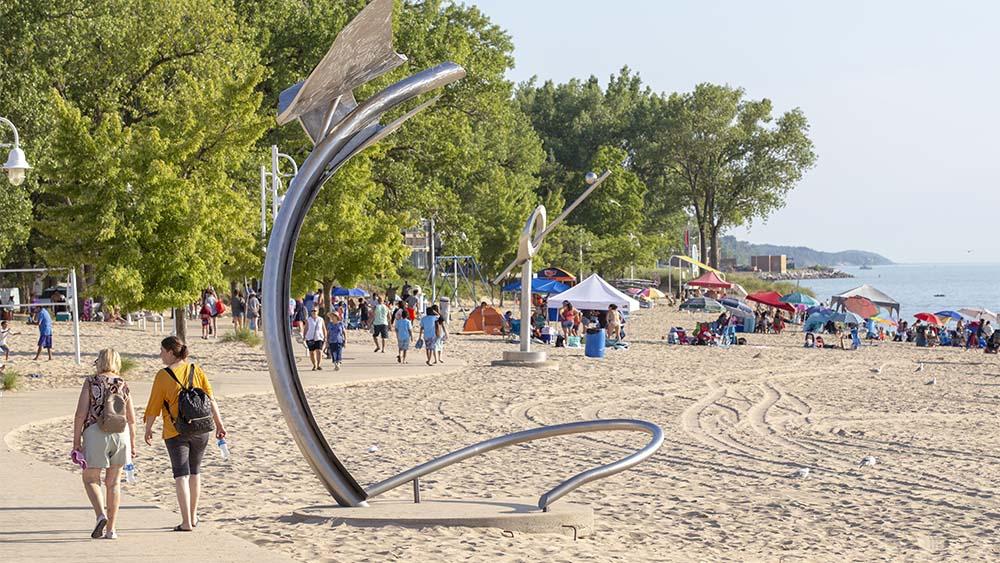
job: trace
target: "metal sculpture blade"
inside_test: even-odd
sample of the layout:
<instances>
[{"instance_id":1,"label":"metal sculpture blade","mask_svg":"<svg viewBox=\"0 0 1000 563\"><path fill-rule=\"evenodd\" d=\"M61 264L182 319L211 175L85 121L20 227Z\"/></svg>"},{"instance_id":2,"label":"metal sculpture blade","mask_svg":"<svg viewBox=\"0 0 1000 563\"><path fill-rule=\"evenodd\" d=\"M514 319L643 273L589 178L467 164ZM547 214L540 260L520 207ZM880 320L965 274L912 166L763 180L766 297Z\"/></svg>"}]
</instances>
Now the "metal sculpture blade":
<instances>
[{"instance_id":1,"label":"metal sculpture blade","mask_svg":"<svg viewBox=\"0 0 1000 563\"><path fill-rule=\"evenodd\" d=\"M302 119L304 127L315 143L323 138L330 128L339 121L334 113L341 107L347 108L338 115L341 120L356 105L351 94L354 89L397 67L407 60L405 56L395 52L392 42L392 20L393 0L374 0L339 32L330 49L305 81L282 92L277 121L279 125L285 125L295 119Z\"/></svg>"}]
</instances>

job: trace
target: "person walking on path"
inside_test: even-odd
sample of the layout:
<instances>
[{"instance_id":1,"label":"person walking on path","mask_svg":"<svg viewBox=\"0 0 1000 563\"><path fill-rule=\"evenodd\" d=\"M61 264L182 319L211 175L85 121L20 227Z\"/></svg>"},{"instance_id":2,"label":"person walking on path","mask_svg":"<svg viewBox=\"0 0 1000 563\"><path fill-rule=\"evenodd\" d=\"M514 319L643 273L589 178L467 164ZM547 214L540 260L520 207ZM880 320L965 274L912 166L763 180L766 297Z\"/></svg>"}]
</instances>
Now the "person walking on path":
<instances>
[{"instance_id":1,"label":"person walking on path","mask_svg":"<svg viewBox=\"0 0 1000 563\"><path fill-rule=\"evenodd\" d=\"M37 316L37 321L39 332L39 337L37 351L33 360L38 360L43 348L47 350L48 360L52 361L52 319L47 309L41 306Z\"/></svg>"},{"instance_id":2,"label":"person walking on path","mask_svg":"<svg viewBox=\"0 0 1000 563\"><path fill-rule=\"evenodd\" d=\"M435 359L436 364L435 351L437 328L437 322L438 318L436 305L428 308L427 313L420 321L420 338L422 339L426 354L426 363L428 366L432 365L430 360Z\"/></svg>"},{"instance_id":3,"label":"person walking on path","mask_svg":"<svg viewBox=\"0 0 1000 563\"><path fill-rule=\"evenodd\" d=\"M95 363L96 374L86 378L80 393L74 419L73 452L76 457L83 456L83 485L98 520L91 534L91 538L117 539L116 527L120 501L120 481L122 468L131 462L134 455L136 435L135 414L129 388L120 375L121 359L119 353L110 348L101 350ZM101 496L101 470L106 471L104 480L106 499Z\"/></svg>"},{"instance_id":4,"label":"person walking on path","mask_svg":"<svg viewBox=\"0 0 1000 563\"><path fill-rule=\"evenodd\" d=\"M341 315L336 312L331 312L327 314L328 323L326 327L327 331L327 349L331 359L334 363L334 371L339 370L342 362L342 354L343 350L346 345L346 332L344 323Z\"/></svg>"},{"instance_id":5,"label":"person walking on path","mask_svg":"<svg viewBox=\"0 0 1000 563\"><path fill-rule=\"evenodd\" d=\"M258 331L258 327L260 316L261 303L255 292L251 289L248 296L246 308L246 315L250 330L256 335Z\"/></svg>"},{"instance_id":6,"label":"person walking on path","mask_svg":"<svg viewBox=\"0 0 1000 563\"><path fill-rule=\"evenodd\" d=\"M394 328L397 340L398 349L397 360L398 363L407 364L407 352L412 341L413 327L412 321L405 315L395 317Z\"/></svg>"},{"instance_id":7,"label":"person walking on path","mask_svg":"<svg viewBox=\"0 0 1000 563\"><path fill-rule=\"evenodd\" d=\"M246 302L244 299L241 291L237 289L232 296L230 304L232 319L235 330L239 331L245 327L246 307Z\"/></svg>"},{"instance_id":8,"label":"person walking on path","mask_svg":"<svg viewBox=\"0 0 1000 563\"><path fill-rule=\"evenodd\" d=\"M217 404L212 395L212 388L204 372L200 367L188 362L188 348L176 336L169 336L161 342L160 358L166 367L158 372L154 380L145 412L145 442L151 446L156 418L162 413L163 417L162 436L170 457L177 499L182 521L173 531L188 532L197 527L199 520L197 516L201 488L200 477L200 467L212 430L181 433L176 426L180 415L179 399L181 391L189 389L200 390L208 400L216 438L224 439L227 434ZM199 394L185 391L186 395Z\"/></svg>"},{"instance_id":9,"label":"person walking on path","mask_svg":"<svg viewBox=\"0 0 1000 563\"><path fill-rule=\"evenodd\" d=\"M435 358L435 363L444 363L442 356L444 344L448 336L447 327L443 317L439 315L435 325L435 344L434 348Z\"/></svg>"},{"instance_id":10,"label":"person walking on path","mask_svg":"<svg viewBox=\"0 0 1000 563\"><path fill-rule=\"evenodd\" d=\"M207 339L211 333L212 311L207 301L203 300L199 313L201 322L202 332L201 339Z\"/></svg>"},{"instance_id":11,"label":"person walking on path","mask_svg":"<svg viewBox=\"0 0 1000 563\"><path fill-rule=\"evenodd\" d=\"M302 337L306 344L312 366L312 370L320 370L322 357L326 341L326 334L325 325L322 318L319 317L319 312L317 308L313 308L310 312L308 317L302 327Z\"/></svg>"},{"instance_id":12,"label":"person walking on path","mask_svg":"<svg viewBox=\"0 0 1000 563\"><path fill-rule=\"evenodd\" d=\"M387 307L380 296L376 298L376 305L373 314L373 339L376 345L374 352L385 352L385 341L388 337L388 323L389 311ZM378 342L381 337L381 344Z\"/></svg>"},{"instance_id":13,"label":"person walking on path","mask_svg":"<svg viewBox=\"0 0 1000 563\"><path fill-rule=\"evenodd\" d=\"M359 298L358 304L359 314L359 321L361 329L366 331L371 329L369 324L370 316L370 310L368 300L365 298Z\"/></svg>"}]
</instances>

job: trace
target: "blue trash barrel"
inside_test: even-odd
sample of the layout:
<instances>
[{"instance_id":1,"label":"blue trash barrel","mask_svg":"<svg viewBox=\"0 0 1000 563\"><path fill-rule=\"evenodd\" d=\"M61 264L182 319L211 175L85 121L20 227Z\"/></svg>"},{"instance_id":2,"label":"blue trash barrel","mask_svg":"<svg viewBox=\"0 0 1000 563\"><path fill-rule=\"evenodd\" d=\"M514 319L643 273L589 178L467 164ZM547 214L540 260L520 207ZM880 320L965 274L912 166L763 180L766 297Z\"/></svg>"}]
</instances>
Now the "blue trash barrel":
<instances>
[{"instance_id":1,"label":"blue trash barrel","mask_svg":"<svg viewBox=\"0 0 1000 563\"><path fill-rule=\"evenodd\" d=\"M605 354L606 342L606 332L602 329L588 329L586 334L585 343L585 356L595 358L603 358Z\"/></svg>"}]
</instances>

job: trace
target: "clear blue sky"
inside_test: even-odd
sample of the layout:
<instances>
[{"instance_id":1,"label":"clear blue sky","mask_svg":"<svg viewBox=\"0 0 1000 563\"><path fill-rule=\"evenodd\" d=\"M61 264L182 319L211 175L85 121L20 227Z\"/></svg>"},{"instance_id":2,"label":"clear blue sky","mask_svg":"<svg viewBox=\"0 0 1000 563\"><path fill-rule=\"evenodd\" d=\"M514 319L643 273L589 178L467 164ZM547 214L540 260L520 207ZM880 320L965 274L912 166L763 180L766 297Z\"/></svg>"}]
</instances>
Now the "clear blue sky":
<instances>
[{"instance_id":1,"label":"clear blue sky","mask_svg":"<svg viewBox=\"0 0 1000 563\"><path fill-rule=\"evenodd\" d=\"M689 91L700 81L743 87L752 98L770 97L778 111L800 106L808 117L819 161L788 199L787 206L765 222L732 234L756 242L808 245L821 250L865 249L880 252L899 262L1000 262L1000 245L991 233L1000 215L1000 2L850 1L725 1L469 0L510 33L516 46L516 66L509 78L519 82L534 75L559 82L596 75L605 85L608 77L626 64L657 92Z\"/></svg>"}]
</instances>

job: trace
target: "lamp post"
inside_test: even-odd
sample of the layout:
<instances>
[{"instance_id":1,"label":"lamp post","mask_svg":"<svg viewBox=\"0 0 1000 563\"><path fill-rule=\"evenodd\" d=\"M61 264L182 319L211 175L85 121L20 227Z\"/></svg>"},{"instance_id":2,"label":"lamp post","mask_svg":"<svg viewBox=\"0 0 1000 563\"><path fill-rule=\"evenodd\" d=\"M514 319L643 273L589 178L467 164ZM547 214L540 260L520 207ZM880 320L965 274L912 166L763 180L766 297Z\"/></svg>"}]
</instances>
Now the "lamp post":
<instances>
[{"instance_id":1,"label":"lamp post","mask_svg":"<svg viewBox=\"0 0 1000 563\"><path fill-rule=\"evenodd\" d=\"M298 167L296 161L289 155L279 152L277 145L271 145L271 166L268 172L266 165L261 165L260 170L261 225L261 238L265 241L267 234L267 223L266 219L268 179L270 179L272 222L276 218L282 199L278 192L282 182L282 178L294 178L298 173ZM280 161L284 157L292 166L293 170L291 174L283 173L280 169Z\"/></svg>"},{"instance_id":2,"label":"lamp post","mask_svg":"<svg viewBox=\"0 0 1000 563\"><path fill-rule=\"evenodd\" d=\"M13 132L14 141L12 145L8 144L0 143L0 148L12 147L7 159L2 168L7 173L9 182L14 186L18 186L22 184L25 178L26 172L32 168L28 163L24 153L19 144L19 137L17 129L12 122L5 118L0 117L0 122L9 126Z\"/></svg>"}]
</instances>

